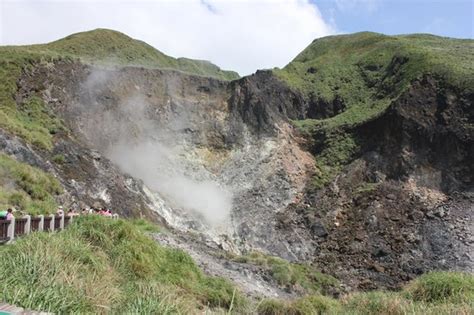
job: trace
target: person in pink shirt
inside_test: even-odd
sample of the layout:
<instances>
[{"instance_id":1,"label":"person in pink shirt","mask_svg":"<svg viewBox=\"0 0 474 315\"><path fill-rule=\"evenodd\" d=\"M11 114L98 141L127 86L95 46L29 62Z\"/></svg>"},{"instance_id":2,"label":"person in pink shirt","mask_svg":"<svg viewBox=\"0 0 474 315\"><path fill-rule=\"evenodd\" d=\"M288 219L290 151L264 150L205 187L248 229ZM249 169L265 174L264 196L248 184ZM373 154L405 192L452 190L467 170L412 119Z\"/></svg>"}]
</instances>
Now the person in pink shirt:
<instances>
[{"instance_id":1,"label":"person in pink shirt","mask_svg":"<svg viewBox=\"0 0 474 315\"><path fill-rule=\"evenodd\" d=\"M13 211L10 207L7 211L6 221L7 220L11 220L15 217L13 215Z\"/></svg>"}]
</instances>

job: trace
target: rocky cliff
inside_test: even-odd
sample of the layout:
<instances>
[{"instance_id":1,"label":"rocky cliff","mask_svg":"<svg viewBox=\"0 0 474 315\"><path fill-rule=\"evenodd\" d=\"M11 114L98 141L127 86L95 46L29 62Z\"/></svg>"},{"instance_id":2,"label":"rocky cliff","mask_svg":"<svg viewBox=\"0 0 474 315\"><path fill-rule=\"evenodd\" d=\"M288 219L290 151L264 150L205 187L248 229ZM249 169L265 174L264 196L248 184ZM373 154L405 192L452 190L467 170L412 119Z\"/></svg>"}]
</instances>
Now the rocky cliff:
<instances>
[{"instance_id":1,"label":"rocky cliff","mask_svg":"<svg viewBox=\"0 0 474 315\"><path fill-rule=\"evenodd\" d=\"M434 269L474 270L472 233L474 157L473 62L471 57L463 55L473 45L471 41L444 39L429 36L393 37L363 33L317 40L283 70L264 71L232 81L172 69L132 66L110 67L72 58L37 57L38 51L20 61L6 58L1 64L6 73L13 73L14 85L9 85L1 111L10 120L2 125L0 150L7 155L54 175L65 190L55 196L57 202L80 206L98 204L111 207L125 216L148 216L180 231L198 233L230 252L239 253L256 250L294 261L306 261L339 278L350 288L395 287L421 273ZM47 124L34 129L26 123L39 117ZM445 54L464 56L460 68ZM53 120L61 127L44 132ZM450 48L453 52L436 53L438 47ZM40 101L39 110L32 108L32 100Z\"/></svg>"}]
</instances>

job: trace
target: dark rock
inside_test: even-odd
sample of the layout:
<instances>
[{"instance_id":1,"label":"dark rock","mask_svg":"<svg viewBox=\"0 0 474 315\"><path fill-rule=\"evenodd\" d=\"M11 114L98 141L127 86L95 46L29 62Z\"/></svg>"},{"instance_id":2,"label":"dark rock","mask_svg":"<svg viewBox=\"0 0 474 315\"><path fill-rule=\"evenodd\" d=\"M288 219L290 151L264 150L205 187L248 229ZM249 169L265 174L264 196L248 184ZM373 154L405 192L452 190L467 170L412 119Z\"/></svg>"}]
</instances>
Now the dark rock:
<instances>
[{"instance_id":1,"label":"dark rock","mask_svg":"<svg viewBox=\"0 0 474 315\"><path fill-rule=\"evenodd\" d=\"M311 225L311 233L318 237L325 237L329 234L323 224L319 221L315 222Z\"/></svg>"}]
</instances>

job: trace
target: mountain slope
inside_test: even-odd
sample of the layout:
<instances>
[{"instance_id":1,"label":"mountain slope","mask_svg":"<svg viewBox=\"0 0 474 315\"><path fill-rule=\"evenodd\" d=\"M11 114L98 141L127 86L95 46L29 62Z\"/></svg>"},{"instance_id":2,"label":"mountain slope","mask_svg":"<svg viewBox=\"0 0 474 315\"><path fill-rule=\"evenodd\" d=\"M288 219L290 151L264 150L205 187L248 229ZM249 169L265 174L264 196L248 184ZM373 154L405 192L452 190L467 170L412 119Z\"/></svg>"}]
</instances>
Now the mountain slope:
<instances>
[{"instance_id":1,"label":"mountain slope","mask_svg":"<svg viewBox=\"0 0 474 315\"><path fill-rule=\"evenodd\" d=\"M137 40L117 31L105 29L95 29L95 30L73 34L53 42L45 44L26 46L13 46L1 47L0 51L5 52L15 52L35 54L39 54L45 57L67 57L78 58L87 63L91 63L114 66L139 66L153 68L176 70L207 77L213 77L225 80L231 80L239 77L237 73L232 71L225 71L207 61L170 57L144 42Z\"/></svg>"},{"instance_id":2,"label":"mountain slope","mask_svg":"<svg viewBox=\"0 0 474 315\"><path fill-rule=\"evenodd\" d=\"M325 37L316 40L283 69L275 71L278 76L308 97L310 103L307 113L307 118L321 119L332 118L320 123L331 126L346 124L357 124L377 115L382 111L409 86L412 81L426 74L439 78L453 86L470 93L474 92L474 40L469 40L446 38L425 34L393 36L367 32L353 34Z\"/></svg>"},{"instance_id":3,"label":"mountain slope","mask_svg":"<svg viewBox=\"0 0 474 315\"><path fill-rule=\"evenodd\" d=\"M58 203L76 206L105 205L125 216L148 216L184 233L191 230L196 241L243 253L255 250L295 262L309 262L340 279L350 289L395 288L422 273L435 269L473 270L473 259L463 254L472 250L472 234L468 227L473 205L474 115L473 109L471 41L448 39L424 35L393 37L370 33L320 38L283 70L259 71L254 75L231 81L193 75L185 72L142 67L106 67L82 61L92 56L82 42L86 40L101 62L114 50L119 62L127 60L127 56L145 56L163 64L170 61L161 55L148 54L147 46L128 47L128 41L105 45L82 35L47 45L5 48L0 63L1 91L0 150L16 160L33 165L56 176L66 193L55 197ZM287 290L298 295L298 286L294 283ZM214 225L216 217L226 219Z\"/></svg>"},{"instance_id":4,"label":"mountain slope","mask_svg":"<svg viewBox=\"0 0 474 315\"><path fill-rule=\"evenodd\" d=\"M304 133L323 135L326 143L325 149L318 148L321 173L315 181L317 186L324 184L337 173L340 164L347 163L359 149L360 144L344 130L350 129L379 117L402 95L407 92L415 81L428 77L440 83L442 87L459 94L468 102L472 99L474 92L474 40L446 38L425 34L390 36L367 32L335 36L317 39L283 69L273 70L277 77L302 94L304 108L298 117L289 117L295 119L294 123ZM467 133L472 127L468 120L461 124Z\"/></svg>"},{"instance_id":5,"label":"mountain slope","mask_svg":"<svg viewBox=\"0 0 474 315\"><path fill-rule=\"evenodd\" d=\"M257 218L263 211L256 211L252 219L263 223L246 226L245 231L251 230L267 243L262 246L273 252L312 256L313 261L325 271L362 289L369 289L381 286L394 287L417 274L436 269L457 269L474 270L474 259L463 254L473 249L472 229L466 227L472 221L474 198L474 93L473 40L459 40L426 35L389 36L371 33L360 33L317 39L283 70L262 71L232 83L233 89L232 108L255 133L280 134L285 121L291 121L297 131L294 135L297 142L312 154L314 173L305 176L306 188L284 209L274 216L274 226L269 218ZM288 240L290 250L279 251L277 237L266 237L260 233L265 227Z\"/></svg>"}]
</instances>

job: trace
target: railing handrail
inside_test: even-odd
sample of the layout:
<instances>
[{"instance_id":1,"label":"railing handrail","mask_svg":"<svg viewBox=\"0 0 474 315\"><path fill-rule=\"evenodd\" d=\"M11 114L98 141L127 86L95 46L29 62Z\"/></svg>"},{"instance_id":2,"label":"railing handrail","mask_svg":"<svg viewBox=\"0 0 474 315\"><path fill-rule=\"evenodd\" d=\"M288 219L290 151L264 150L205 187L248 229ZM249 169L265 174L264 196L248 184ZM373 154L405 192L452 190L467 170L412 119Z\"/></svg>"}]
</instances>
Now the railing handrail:
<instances>
[{"instance_id":1,"label":"railing handrail","mask_svg":"<svg viewBox=\"0 0 474 315\"><path fill-rule=\"evenodd\" d=\"M58 230L62 230L72 223L74 217L81 214L73 215L64 214L60 215L56 215L47 216L41 215L32 218L30 215L26 215L20 218L14 218L10 220L4 219L0 219L0 244L13 242L14 238L29 234L33 231L43 231L52 232ZM118 214L114 214L111 218L114 219L118 219ZM35 225L34 230L32 230L32 221L35 221ZM17 224L21 225L16 226Z\"/></svg>"}]
</instances>

